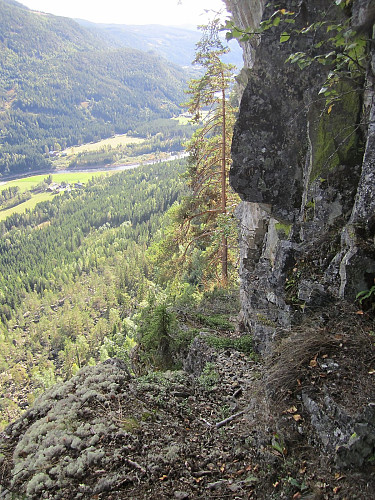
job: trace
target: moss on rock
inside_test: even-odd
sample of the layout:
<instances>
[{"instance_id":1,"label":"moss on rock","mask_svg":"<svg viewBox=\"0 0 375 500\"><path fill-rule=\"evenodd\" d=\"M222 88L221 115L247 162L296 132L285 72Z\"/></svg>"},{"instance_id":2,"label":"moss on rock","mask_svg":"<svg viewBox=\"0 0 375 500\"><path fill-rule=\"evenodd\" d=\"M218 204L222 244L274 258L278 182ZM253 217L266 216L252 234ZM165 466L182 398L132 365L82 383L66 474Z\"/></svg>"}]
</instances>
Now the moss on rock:
<instances>
[{"instance_id":1,"label":"moss on rock","mask_svg":"<svg viewBox=\"0 0 375 500\"><path fill-rule=\"evenodd\" d=\"M319 178L324 178L328 173L336 168L340 165L354 165L361 161L362 157L359 146L360 139L359 135L358 118L360 111L360 98L358 92L349 83L341 83L338 90L339 98L332 107L322 109L321 107L312 107L310 114L310 131L312 150L312 169L310 175L310 183Z\"/></svg>"}]
</instances>

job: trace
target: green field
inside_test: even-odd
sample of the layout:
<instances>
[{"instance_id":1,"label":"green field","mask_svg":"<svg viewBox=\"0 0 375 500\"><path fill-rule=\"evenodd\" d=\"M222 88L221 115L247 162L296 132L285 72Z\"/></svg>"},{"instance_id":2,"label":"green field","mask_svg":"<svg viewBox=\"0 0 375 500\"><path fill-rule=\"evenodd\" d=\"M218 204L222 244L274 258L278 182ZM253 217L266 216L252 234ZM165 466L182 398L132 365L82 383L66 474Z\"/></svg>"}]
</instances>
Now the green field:
<instances>
[{"instance_id":1,"label":"green field","mask_svg":"<svg viewBox=\"0 0 375 500\"><path fill-rule=\"evenodd\" d=\"M181 125L186 125L191 123L191 117L186 116L182 115L179 116L175 118L171 118L176 121Z\"/></svg>"},{"instance_id":2,"label":"green field","mask_svg":"<svg viewBox=\"0 0 375 500\"><path fill-rule=\"evenodd\" d=\"M70 183L80 182L85 183L89 181L93 177L98 175L109 174L113 173L113 171L106 171L102 171L84 172L60 173L56 173L51 174L53 182L59 183L63 182ZM18 186L21 192L29 191L43 181L49 174L42 174L10 181L0 184L0 191L8 187Z\"/></svg>"},{"instance_id":3,"label":"green field","mask_svg":"<svg viewBox=\"0 0 375 500\"><path fill-rule=\"evenodd\" d=\"M52 199L57 194L48 192L43 192L41 193L32 193L31 199L14 207L4 210L0 210L0 221L5 220L6 218L14 213L24 213L27 209L31 210L40 202ZM71 184L77 182L86 183L95 176L106 174L107 176L115 172L113 171L100 171L98 172L81 172L63 173L51 174L53 182L59 183L63 182ZM0 184L0 191L8 187L18 186L21 192L29 191L43 181L49 175L43 174L10 181Z\"/></svg>"},{"instance_id":4,"label":"green field","mask_svg":"<svg viewBox=\"0 0 375 500\"><path fill-rule=\"evenodd\" d=\"M6 210L0 210L0 221L5 220L9 216L15 213L24 213L27 209L31 210L40 202L50 200L56 195L52 193L43 192L45 193L40 193L33 195L31 199L27 200L27 201L16 206Z\"/></svg>"},{"instance_id":5,"label":"green field","mask_svg":"<svg viewBox=\"0 0 375 500\"><path fill-rule=\"evenodd\" d=\"M126 146L130 144L136 144L141 143L145 141L145 139L139 138L131 137L125 134L117 135L117 136L101 140L95 143L89 143L78 146L70 147L63 152L69 155L74 155L79 153L86 152L99 151L104 148L107 147L115 148L119 146Z\"/></svg>"}]
</instances>

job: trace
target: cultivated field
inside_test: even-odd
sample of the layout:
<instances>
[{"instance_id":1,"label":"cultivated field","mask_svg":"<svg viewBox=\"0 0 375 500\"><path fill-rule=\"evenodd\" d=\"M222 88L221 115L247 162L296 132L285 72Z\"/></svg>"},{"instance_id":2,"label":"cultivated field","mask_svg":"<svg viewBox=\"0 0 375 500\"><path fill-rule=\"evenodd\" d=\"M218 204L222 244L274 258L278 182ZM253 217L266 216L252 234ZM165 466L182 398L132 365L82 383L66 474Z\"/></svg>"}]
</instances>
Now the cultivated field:
<instances>
[{"instance_id":1,"label":"cultivated field","mask_svg":"<svg viewBox=\"0 0 375 500\"><path fill-rule=\"evenodd\" d=\"M52 199L57 193L45 192L33 193L31 199L14 207L4 210L0 210L0 221L15 213L24 213L27 209L32 210L38 203ZM97 172L82 172L62 173L52 174L52 181L59 184L63 182L68 184L72 184L77 182L86 183L95 176L102 175L109 175L115 172L113 171L101 171ZM29 191L35 187L48 177L48 173L10 181L0 184L0 191L8 187L18 186L21 192Z\"/></svg>"},{"instance_id":2,"label":"cultivated field","mask_svg":"<svg viewBox=\"0 0 375 500\"><path fill-rule=\"evenodd\" d=\"M52 181L58 183L64 182L69 184L78 182L85 183L87 182L94 176L113 173L113 171L94 171L90 172L82 172L60 173L51 173ZM4 183L0 185L0 191L8 187L18 186L20 188L20 192L28 191L35 187L45 179L47 178L49 174L44 174L40 175L36 175L29 177L9 181Z\"/></svg>"},{"instance_id":3,"label":"cultivated field","mask_svg":"<svg viewBox=\"0 0 375 500\"><path fill-rule=\"evenodd\" d=\"M146 140L141 138L130 137L124 133L123 135L119 135L93 143L84 144L80 146L75 146L69 148L63 151L68 155L78 154L84 152L100 151L102 148L109 147L115 148L118 146L126 146L130 144L136 144L141 143Z\"/></svg>"}]
</instances>

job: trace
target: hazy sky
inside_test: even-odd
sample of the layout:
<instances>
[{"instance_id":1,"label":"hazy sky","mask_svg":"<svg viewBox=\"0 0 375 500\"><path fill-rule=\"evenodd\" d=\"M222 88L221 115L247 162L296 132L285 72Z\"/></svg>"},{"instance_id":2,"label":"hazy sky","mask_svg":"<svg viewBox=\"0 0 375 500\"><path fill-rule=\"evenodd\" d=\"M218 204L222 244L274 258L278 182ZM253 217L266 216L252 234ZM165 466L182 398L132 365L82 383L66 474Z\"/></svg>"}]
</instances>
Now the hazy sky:
<instances>
[{"instance_id":1,"label":"hazy sky","mask_svg":"<svg viewBox=\"0 0 375 500\"><path fill-rule=\"evenodd\" d=\"M224 3L220 0L17 0L32 9L67 17L84 19L98 23L137 24L189 25L197 26L206 22L208 18L204 11L209 10L219 11L224 9ZM213 18L212 11L210 17Z\"/></svg>"}]
</instances>

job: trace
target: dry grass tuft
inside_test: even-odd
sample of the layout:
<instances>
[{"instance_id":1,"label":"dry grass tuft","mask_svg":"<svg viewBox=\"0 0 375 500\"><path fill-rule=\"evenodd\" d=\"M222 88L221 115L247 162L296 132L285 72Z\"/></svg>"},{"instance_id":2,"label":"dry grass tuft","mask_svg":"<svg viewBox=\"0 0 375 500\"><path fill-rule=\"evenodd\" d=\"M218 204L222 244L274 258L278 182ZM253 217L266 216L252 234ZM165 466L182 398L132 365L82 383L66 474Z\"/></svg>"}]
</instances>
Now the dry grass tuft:
<instances>
[{"instance_id":1,"label":"dry grass tuft","mask_svg":"<svg viewBox=\"0 0 375 500\"><path fill-rule=\"evenodd\" d=\"M316 361L325 357L332 357L340 359L340 365L344 359L346 364L355 362L357 367L363 364L369 365L375 358L374 340L370 334L373 324L369 319L358 315L353 307L344 304L328 311L322 326L322 314L310 317L305 323L295 329L285 338L281 340L268 360L267 379L267 386L272 398L278 401L310 384L310 380Z\"/></svg>"},{"instance_id":2,"label":"dry grass tuft","mask_svg":"<svg viewBox=\"0 0 375 500\"><path fill-rule=\"evenodd\" d=\"M268 371L268 388L273 396L277 399L282 398L288 393L292 392L300 385L304 369L307 369L311 360L325 354L329 354L334 350L339 348L340 340L331 334L328 334L324 328L317 328L305 327L293 332L288 338L283 339L275 350L273 356L269 361L270 365Z\"/></svg>"}]
</instances>

